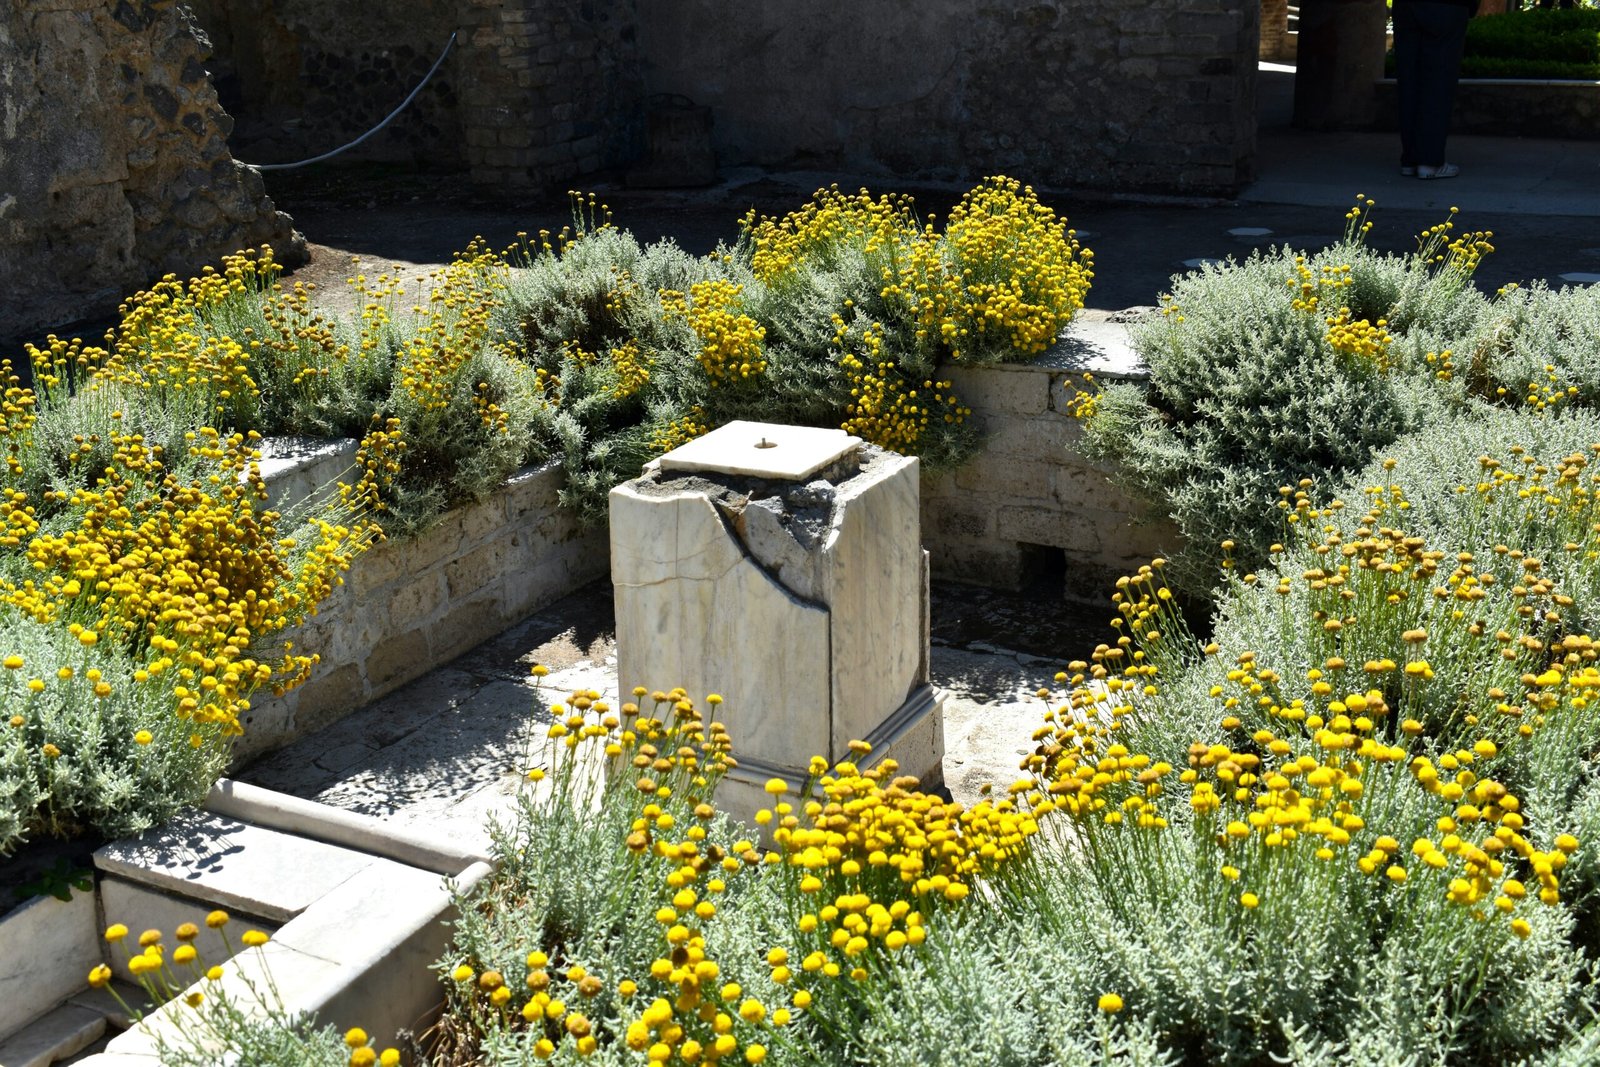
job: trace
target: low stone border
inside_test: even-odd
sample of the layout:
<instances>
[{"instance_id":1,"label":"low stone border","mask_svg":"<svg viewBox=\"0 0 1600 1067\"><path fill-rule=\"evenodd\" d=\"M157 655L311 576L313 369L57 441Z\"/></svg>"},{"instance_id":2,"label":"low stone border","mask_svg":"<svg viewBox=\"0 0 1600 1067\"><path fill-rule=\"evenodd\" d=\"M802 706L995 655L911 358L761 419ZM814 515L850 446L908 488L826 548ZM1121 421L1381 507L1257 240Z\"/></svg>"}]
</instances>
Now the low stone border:
<instances>
[{"instance_id":1,"label":"low stone border","mask_svg":"<svg viewBox=\"0 0 1600 1067\"><path fill-rule=\"evenodd\" d=\"M109 995L87 990L87 972L102 961L113 967L124 999L138 1001L122 952L104 944L100 932L113 921L136 931L154 927L167 932L220 906L234 916L232 945L247 925L271 934L269 945L227 961L221 987L207 983L208 996L222 989L243 1003L255 1003L251 988L276 987L286 1011L311 1014L342 1028L360 1025L389 1045L398 1031L426 1024L443 997L430 966L447 948L456 891L465 891L490 872L489 857L411 828L399 833L380 820L225 779L216 784L204 811L185 813L162 828L102 847L95 855L96 889L65 902L43 897L0 922L0 956L11 961L0 975L0 1058L5 1067L36 1067L68 1057L128 1023ZM105 1052L81 1061L101 1067L154 1063L157 1037L178 1038L185 1006L180 999L150 1013L139 1025L110 1039ZM226 957L225 943L208 929L194 942L203 959L215 964Z\"/></svg>"},{"instance_id":2,"label":"low stone border","mask_svg":"<svg viewBox=\"0 0 1600 1067\"><path fill-rule=\"evenodd\" d=\"M1118 485L1118 468L1088 460L1076 448L1082 431L1068 409L1087 372L1100 381L1148 379L1148 373L1131 349L1124 324L1103 313L1088 313L1069 328L1061 343L1034 362L973 368L955 366L940 368L987 437L979 453L965 465L940 475L924 474L922 488L922 532L935 577L1016 590L1037 589L1044 598L1104 602L1111 581L1179 544L1179 533L1166 517L1153 513Z\"/></svg>"},{"instance_id":3,"label":"low stone border","mask_svg":"<svg viewBox=\"0 0 1600 1067\"><path fill-rule=\"evenodd\" d=\"M1451 132L1459 134L1553 138L1575 140L1600 140L1600 82L1586 81L1513 79L1461 79L1456 90ZM1386 77L1376 85L1378 122L1381 129L1398 129L1397 82Z\"/></svg>"}]
</instances>

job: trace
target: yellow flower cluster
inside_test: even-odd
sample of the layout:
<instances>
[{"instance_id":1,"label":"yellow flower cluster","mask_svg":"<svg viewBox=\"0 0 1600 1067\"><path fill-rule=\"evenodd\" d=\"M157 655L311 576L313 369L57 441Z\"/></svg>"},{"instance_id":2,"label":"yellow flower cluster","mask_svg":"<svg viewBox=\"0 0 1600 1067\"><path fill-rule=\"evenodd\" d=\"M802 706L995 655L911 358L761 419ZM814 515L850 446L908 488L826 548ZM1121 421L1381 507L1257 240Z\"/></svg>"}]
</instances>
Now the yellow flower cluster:
<instances>
[{"instance_id":1,"label":"yellow flower cluster","mask_svg":"<svg viewBox=\"0 0 1600 1067\"><path fill-rule=\"evenodd\" d=\"M1093 278L1092 254L1031 189L1010 178L991 177L966 194L953 210L942 233L931 222L919 224L908 196L873 197L865 190L846 196L835 186L819 191L808 204L780 220L747 215L743 225L757 279L777 287L804 266L829 267L844 247L859 249L879 274L880 296L892 313L910 321L919 350L931 358L961 359L974 344L1029 354L1043 352L1081 307Z\"/></svg>"},{"instance_id":2,"label":"yellow flower cluster","mask_svg":"<svg viewBox=\"0 0 1600 1067\"><path fill-rule=\"evenodd\" d=\"M1386 319L1380 318L1374 323L1366 319L1352 321L1350 308L1341 306L1337 313L1326 320L1327 328L1325 339L1334 350L1370 360L1380 369L1389 369L1389 351L1394 339L1386 330L1388 323Z\"/></svg>"},{"instance_id":3,"label":"yellow flower cluster","mask_svg":"<svg viewBox=\"0 0 1600 1067\"><path fill-rule=\"evenodd\" d=\"M752 248L752 271L757 279L769 285L780 283L785 276L808 262L829 263L834 248L858 244L871 255L891 253L915 241L922 232L915 219L912 200L909 196L884 195L874 200L865 188L854 194L843 194L836 184L818 192L805 205L781 219L758 218L753 210L740 224Z\"/></svg>"},{"instance_id":4,"label":"yellow flower cluster","mask_svg":"<svg viewBox=\"0 0 1600 1067\"><path fill-rule=\"evenodd\" d=\"M260 396L250 365L255 350L261 348L262 340L247 336L237 338L216 332L204 315L237 296L262 296L280 272L269 246L257 254L253 249L226 257L222 273L210 267L186 284L170 273L149 291L139 293L120 307L121 322L107 340L109 348L85 346L77 338L67 342L51 334L44 348L26 346L38 389L47 396L61 395L81 380L90 391L112 384L168 395L190 393L213 397L211 416L223 416Z\"/></svg>"},{"instance_id":5,"label":"yellow flower cluster","mask_svg":"<svg viewBox=\"0 0 1600 1067\"><path fill-rule=\"evenodd\" d=\"M883 327L870 323L862 332L860 343L865 358L845 350L839 358L850 386L851 399L846 408L847 417L841 428L881 447L905 453L914 452L932 419L957 426L972 413L957 401L949 381L925 379L920 391L903 377L894 362L882 357ZM835 344L844 344L850 330L837 315Z\"/></svg>"},{"instance_id":6,"label":"yellow flower cluster","mask_svg":"<svg viewBox=\"0 0 1600 1067\"><path fill-rule=\"evenodd\" d=\"M1438 266L1448 272L1470 277L1484 256L1495 251L1491 243L1493 231L1472 231L1453 238L1454 218L1459 212L1459 208L1451 207L1446 220L1423 231L1417 238L1417 256L1423 262Z\"/></svg>"},{"instance_id":7,"label":"yellow flower cluster","mask_svg":"<svg viewBox=\"0 0 1600 1067\"><path fill-rule=\"evenodd\" d=\"M434 274L427 306L412 309L418 316L417 327L397 357L397 373L404 391L421 412L438 412L447 409L462 365L482 348L489 333L491 312L498 305L508 271L505 261L475 240L464 252L458 254L449 266Z\"/></svg>"},{"instance_id":8,"label":"yellow flower cluster","mask_svg":"<svg viewBox=\"0 0 1600 1067\"><path fill-rule=\"evenodd\" d=\"M949 260L947 282L959 286L960 296L951 306L966 328L977 334L992 332L1004 335L1015 351L1038 354L1051 345L1061 330L1081 308L1093 277L1092 256L1051 209L1039 202L1032 188L1009 178L993 176L965 195L952 211L943 234Z\"/></svg>"},{"instance_id":9,"label":"yellow flower cluster","mask_svg":"<svg viewBox=\"0 0 1600 1067\"><path fill-rule=\"evenodd\" d=\"M701 344L697 359L711 385L748 379L765 372L767 365L761 349L767 332L754 319L738 310L743 287L727 280L709 280L692 284L687 296L674 290L661 290L660 301L669 318L680 317L685 319Z\"/></svg>"},{"instance_id":10,"label":"yellow flower cluster","mask_svg":"<svg viewBox=\"0 0 1600 1067\"><path fill-rule=\"evenodd\" d=\"M1354 284L1350 265L1323 265L1315 276L1306 264L1304 256L1295 256L1296 275L1286 283L1294 293L1292 304L1295 310L1310 313L1316 312L1326 297Z\"/></svg>"},{"instance_id":11,"label":"yellow flower cluster","mask_svg":"<svg viewBox=\"0 0 1600 1067\"><path fill-rule=\"evenodd\" d=\"M31 533L23 552L37 577L0 584L0 597L41 623L63 622L86 647L105 637L142 652L145 663L134 679L140 682L171 672L177 678L172 691L180 718L221 727L223 735L236 734L249 691L272 679L284 687L302 681L316 658L290 654L274 667L249 656L251 644L295 621L325 597L354 556L375 536L369 524L347 527L324 524L304 563L292 566L288 557L295 544L277 539L274 512L255 510L267 495L255 464L254 435L223 437L213 429L189 433L192 454L210 462L215 473L198 483L186 483L164 469L159 451L136 436L118 437L112 462L94 489L76 489L65 502L81 518L62 533ZM7 503L17 515L22 494L11 490ZM103 682L94 695L110 695Z\"/></svg>"},{"instance_id":12,"label":"yellow flower cluster","mask_svg":"<svg viewBox=\"0 0 1600 1067\"><path fill-rule=\"evenodd\" d=\"M654 430L651 437L651 448L658 453L665 453L709 432L712 428L704 409L697 405L688 414L670 421Z\"/></svg>"},{"instance_id":13,"label":"yellow flower cluster","mask_svg":"<svg viewBox=\"0 0 1600 1067\"><path fill-rule=\"evenodd\" d=\"M1526 394L1523 399L1527 406L1541 412L1556 410L1561 403L1574 399L1580 394L1577 385L1562 385L1555 366L1547 363L1544 367L1545 376L1543 381L1531 381L1527 383ZM1508 392L1503 386L1497 389L1498 395L1503 396Z\"/></svg>"},{"instance_id":14,"label":"yellow flower cluster","mask_svg":"<svg viewBox=\"0 0 1600 1067\"><path fill-rule=\"evenodd\" d=\"M897 764L889 758L868 769L849 759L831 766L818 756L811 761L811 779L798 790L799 806L780 799L791 787L779 778L767 783L775 805L756 813L757 824L769 826L797 900L814 901L796 922L794 944L773 949L768 958L774 980L782 984L794 975L789 962L797 961L802 976L863 982L884 955L922 944L926 936L925 911L965 901L979 877L994 877L1024 852L1054 804L1036 792L1022 805L1015 799L984 800L970 809L919 790L916 778L896 776ZM871 753L866 742L852 742L851 749L863 760Z\"/></svg>"},{"instance_id":15,"label":"yellow flower cluster","mask_svg":"<svg viewBox=\"0 0 1600 1067\"><path fill-rule=\"evenodd\" d=\"M631 339L608 350L608 357L618 380L612 390L613 396L620 399L635 395L650 381L652 366L650 360L643 354L637 341Z\"/></svg>"}]
</instances>

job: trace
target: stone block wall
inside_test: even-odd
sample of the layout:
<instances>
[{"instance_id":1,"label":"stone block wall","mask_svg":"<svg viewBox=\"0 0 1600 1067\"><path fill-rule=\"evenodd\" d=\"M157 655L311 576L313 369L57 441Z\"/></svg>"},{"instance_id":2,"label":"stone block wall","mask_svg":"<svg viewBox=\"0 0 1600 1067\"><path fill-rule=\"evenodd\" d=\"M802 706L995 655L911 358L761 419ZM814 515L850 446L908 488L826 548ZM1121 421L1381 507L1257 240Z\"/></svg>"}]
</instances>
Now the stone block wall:
<instances>
[{"instance_id":1,"label":"stone block wall","mask_svg":"<svg viewBox=\"0 0 1600 1067\"><path fill-rule=\"evenodd\" d=\"M504 187L543 187L637 159L643 148L644 86L639 64L634 0L460 0L461 52L455 65L463 105L460 115L463 157L476 184Z\"/></svg>"},{"instance_id":2,"label":"stone block wall","mask_svg":"<svg viewBox=\"0 0 1600 1067\"><path fill-rule=\"evenodd\" d=\"M1101 604L1112 581L1176 546L1179 535L1168 519L1152 513L1118 484L1118 469L1086 459L1074 447L1081 431L1067 409L1082 382L1082 371L1048 363L941 369L987 436L981 451L968 463L940 475L923 474L921 534L930 554L933 577ZM1137 371L1094 370L1097 379L1142 377Z\"/></svg>"},{"instance_id":3,"label":"stone block wall","mask_svg":"<svg viewBox=\"0 0 1600 1067\"><path fill-rule=\"evenodd\" d=\"M420 0L390 0L384 3L333 3L321 0L185 0L214 47L209 69L219 97L237 124L231 143L236 154L254 163L291 162L321 154L354 140L380 122L419 84L458 26L455 4ZM447 60L418 96L387 128L342 158L350 160L457 162L455 67Z\"/></svg>"},{"instance_id":4,"label":"stone block wall","mask_svg":"<svg viewBox=\"0 0 1600 1067\"><path fill-rule=\"evenodd\" d=\"M322 659L309 682L280 698L260 697L244 718L245 732L237 748L239 759L251 758L325 725L445 663L562 596L607 573L609 561L605 530L584 530L573 515L556 504L563 471L554 463L520 472L489 500L453 510L419 538L381 543L355 561L342 586L292 638L298 648L317 652Z\"/></svg>"},{"instance_id":5,"label":"stone block wall","mask_svg":"<svg viewBox=\"0 0 1600 1067\"><path fill-rule=\"evenodd\" d=\"M1459 135L1538 137L1589 141L1600 140L1600 82L1493 79L1463 79L1457 86L1450 130ZM1398 100L1395 80L1385 79L1377 83L1377 104L1378 128L1398 130Z\"/></svg>"},{"instance_id":6,"label":"stone block wall","mask_svg":"<svg viewBox=\"0 0 1600 1067\"><path fill-rule=\"evenodd\" d=\"M639 6L641 48L650 92L680 94L712 109L718 163L810 168L960 180L1004 172L1038 184L1206 194L1231 193L1252 177L1255 136L1255 77L1260 0L1184 0L1131 4L1121 0L1004 0L976 5L955 0L801 0L780 4L750 4L727 0L660 0Z\"/></svg>"},{"instance_id":7,"label":"stone block wall","mask_svg":"<svg viewBox=\"0 0 1600 1067\"><path fill-rule=\"evenodd\" d=\"M241 248L271 243L287 264L303 259L303 244L285 216L275 212L258 175L237 165L226 146L231 124L206 76L205 45L177 0L30 0L0 5L0 294L0 342L14 342L56 325L112 312L123 298L167 272L186 274Z\"/></svg>"}]
</instances>

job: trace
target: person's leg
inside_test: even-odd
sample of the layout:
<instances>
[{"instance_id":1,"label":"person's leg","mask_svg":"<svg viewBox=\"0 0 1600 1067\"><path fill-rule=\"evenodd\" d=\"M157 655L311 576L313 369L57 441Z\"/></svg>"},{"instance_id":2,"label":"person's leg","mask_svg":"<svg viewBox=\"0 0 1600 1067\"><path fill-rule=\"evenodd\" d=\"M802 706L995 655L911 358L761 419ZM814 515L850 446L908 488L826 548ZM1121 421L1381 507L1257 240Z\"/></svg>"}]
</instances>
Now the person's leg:
<instances>
[{"instance_id":1,"label":"person's leg","mask_svg":"<svg viewBox=\"0 0 1600 1067\"><path fill-rule=\"evenodd\" d=\"M1413 12L1413 4L1401 3L1393 7L1394 44L1396 59L1396 75L1402 167L1413 167L1417 165L1416 136L1420 95L1419 68L1421 28Z\"/></svg>"},{"instance_id":2,"label":"person's leg","mask_svg":"<svg viewBox=\"0 0 1600 1067\"><path fill-rule=\"evenodd\" d=\"M1417 165L1434 169L1445 163L1445 148L1469 14L1464 6L1445 3L1413 4L1420 30L1417 79L1419 84L1419 94L1412 146Z\"/></svg>"}]
</instances>

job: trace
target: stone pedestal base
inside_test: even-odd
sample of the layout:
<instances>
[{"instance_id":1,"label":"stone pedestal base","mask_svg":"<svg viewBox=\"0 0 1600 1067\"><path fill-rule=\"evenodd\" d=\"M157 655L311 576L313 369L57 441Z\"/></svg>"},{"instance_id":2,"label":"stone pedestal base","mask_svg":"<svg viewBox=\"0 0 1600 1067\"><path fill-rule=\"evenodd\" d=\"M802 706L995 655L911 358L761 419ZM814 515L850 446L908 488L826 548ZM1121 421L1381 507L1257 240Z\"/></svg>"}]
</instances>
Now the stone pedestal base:
<instances>
[{"instance_id":1,"label":"stone pedestal base","mask_svg":"<svg viewBox=\"0 0 1600 1067\"><path fill-rule=\"evenodd\" d=\"M935 792L943 788L943 759L944 751L943 712L947 694L931 685L922 687L865 739L872 747L871 753L856 762L863 769L870 769L886 759L894 759L898 766L897 774L918 777L922 791ZM765 783L773 778L780 778L797 791L808 777L805 763L778 763L756 757L740 757L735 753L739 766L729 773L718 786L716 807L747 823L757 811L772 805L772 797L765 792Z\"/></svg>"}]
</instances>

